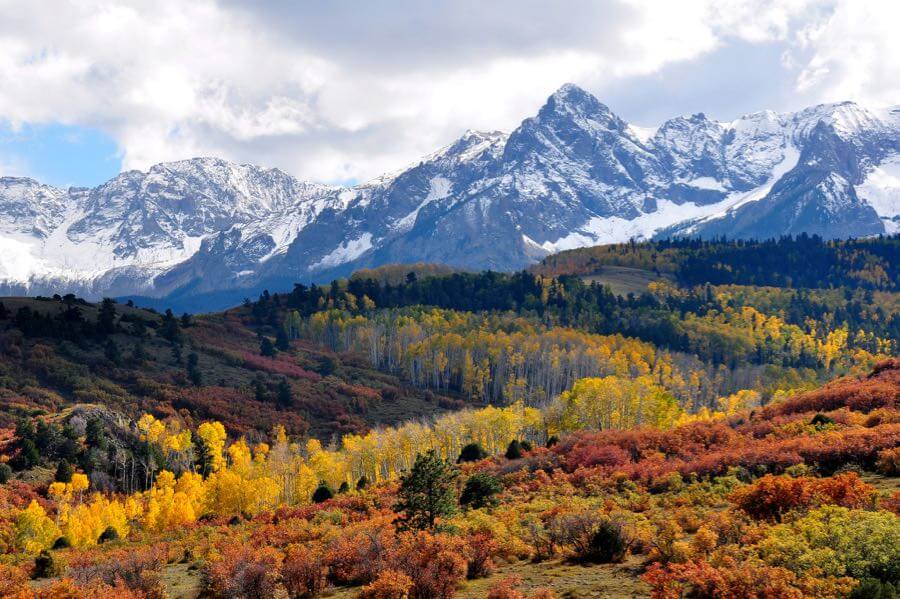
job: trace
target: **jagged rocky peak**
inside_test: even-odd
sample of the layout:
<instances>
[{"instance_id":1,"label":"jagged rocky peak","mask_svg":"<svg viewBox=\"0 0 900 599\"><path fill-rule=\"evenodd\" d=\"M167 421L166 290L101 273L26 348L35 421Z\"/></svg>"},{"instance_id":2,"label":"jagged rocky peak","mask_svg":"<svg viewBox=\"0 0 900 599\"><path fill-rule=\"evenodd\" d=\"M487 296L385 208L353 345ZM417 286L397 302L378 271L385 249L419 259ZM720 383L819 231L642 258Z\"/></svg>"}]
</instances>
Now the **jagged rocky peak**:
<instances>
[{"instance_id":1,"label":"jagged rocky peak","mask_svg":"<svg viewBox=\"0 0 900 599\"><path fill-rule=\"evenodd\" d=\"M851 101L822 104L806 108L793 115L792 122L795 138L802 139L808 136L819 123L824 123L832 128L836 134L846 139L854 136L870 134L880 131L885 125L876 113L866 109Z\"/></svg>"},{"instance_id":2,"label":"jagged rocky peak","mask_svg":"<svg viewBox=\"0 0 900 599\"><path fill-rule=\"evenodd\" d=\"M467 130L463 135L436 155L437 159L453 160L462 162L476 160L485 157L495 157L498 151L502 149L508 137L505 133L498 131L487 132L483 131Z\"/></svg>"},{"instance_id":3,"label":"jagged rocky peak","mask_svg":"<svg viewBox=\"0 0 900 599\"><path fill-rule=\"evenodd\" d=\"M566 84L551 95L535 117L528 118L511 134L505 148L504 161L511 163L547 163L556 166L565 160L576 160L582 163L581 168L590 170L589 162L595 162L603 168L611 166L619 161L610 156L624 142L628 145L643 146L629 129L626 123L592 95L574 84Z\"/></svg>"},{"instance_id":4,"label":"jagged rocky peak","mask_svg":"<svg viewBox=\"0 0 900 599\"><path fill-rule=\"evenodd\" d=\"M550 96L544 105L539 111L536 120L549 122L563 120L582 125L586 122L591 122L621 131L627 125L605 105L594 96L577 85L570 83L566 83Z\"/></svg>"},{"instance_id":5,"label":"jagged rocky peak","mask_svg":"<svg viewBox=\"0 0 900 599\"><path fill-rule=\"evenodd\" d=\"M661 151L663 159L669 167L676 171L679 178L684 179L688 177L712 177L718 180L726 177L723 146L726 129L721 123L709 119L702 112L689 116L683 116L668 120L657 130L650 143Z\"/></svg>"},{"instance_id":6,"label":"jagged rocky peak","mask_svg":"<svg viewBox=\"0 0 900 599\"><path fill-rule=\"evenodd\" d=\"M33 234L39 237L46 237L64 218L67 207L67 191L24 177L0 177L0 231L16 231Z\"/></svg>"}]
</instances>

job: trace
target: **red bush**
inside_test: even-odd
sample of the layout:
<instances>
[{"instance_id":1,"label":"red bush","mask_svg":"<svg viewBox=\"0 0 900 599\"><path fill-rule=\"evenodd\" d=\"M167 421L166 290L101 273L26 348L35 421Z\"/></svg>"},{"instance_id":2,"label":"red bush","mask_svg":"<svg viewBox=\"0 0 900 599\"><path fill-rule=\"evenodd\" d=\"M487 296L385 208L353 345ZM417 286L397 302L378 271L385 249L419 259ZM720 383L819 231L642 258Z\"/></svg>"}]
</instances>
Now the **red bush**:
<instances>
[{"instance_id":1,"label":"red bush","mask_svg":"<svg viewBox=\"0 0 900 599\"><path fill-rule=\"evenodd\" d=\"M467 537L466 541L468 546L468 555L467 574L468 578L480 578L490 575L494 569L493 557L496 553L498 549L498 545L491 534L483 533L478 533Z\"/></svg>"},{"instance_id":2,"label":"red bush","mask_svg":"<svg viewBox=\"0 0 900 599\"><path fill-rule=\"evenodd\" d=\"M345 529L345 534L331 542L326 551L325 562L329 569L329 574L334 583L351 585L372 582L386 566L397 543L395 529L383 521L375 520L350 529Z\"/></svg>"},{"instance_id":3,"label":"red bush","mask_svg":"<svg viewBox=\"0 0 900 599\"><path fill-rule=\"evenodd\" d=\"M305 370L293 362L284 359L274 358L270 358L247 352L241 354L241 359L245 367L274 374L278 374L287 376L291 378L309 380L315 382L319 381L322 377L317 373Z\"/></svg>"},{"instance_id":4,"label":"red bush","mask_svg":"<svg viewBox=\"0 0 900 599\"><path fill-rule=\"evenodd\" d=\"M896 409L898 394L897 390L900 385L900 359L893 359L880 363L869 376L859 379L842 379L815 390L804 393L764 408L758 413L761 419L768 420L777 415L817 412L826 412L843 407L856 411L867 413L878 408Z\"/></svg>"},{"instance_id":5,"label":"red bush","mask_svg":"<svg viewBox=\"0 0 900 599\"><path fill-rule=\"evenodd\" d=\"M84 554L71 559L67 573L76 583L86 586L99 583L110 586L120 586L152 599L166 596L161 574L167 559L167 550L163 547L152 547L143 549L124 549L107 552L100 556ZM102 561L96 561L97 557L102 557Z\"/></svg>"},{"instance_id":6,"label":"red bush","mask_svg":"<svg viewBox=\"0 0 900 599\"><path fill-rule=\"evenodd\" d=\"M726 557L726 565L718 567L712 565L705 561L690 561L683 563L671 563L665 566L660 563L653 563L641 578L652 586L652 598L657 599L680 599L687 596L699 599L710 599L726 597L733 599L757 599L763 597L770 599L800 599L806 595L797 587L795 574L783 568L743 563L737 564Z\"/></svg>"},{"instance_id":7,"label":"red bush","mask_svg":"<svg viewBox=\"0 0 900 599\"><path fill-rule=\"evenodd\" d=\"M227 597L273 597L280 581L279 570L281 557L274 548L252 549L240 546L226 551L219 560L208 563L203 572L205 590L214 596Z\"/></svg>"},{"instance_id":8,"label":"red bush","mask_svg":"<svg viewBox=\"0 0 900 599\"><path fill-rule=\"evenodd\" d=\"M578 464L583 467L587 467L600 466L604 467L617 468L622 465L630 462L630 456L626 451L615 445L590 445L585 444L575 447L567 457L569 464Z\"/></svg>"},{"instance_id":9,"label":"red bush","mask_svg":"<svg viewBox=\"0 0 900 599\"><path fill-rule=\"evenodd\" d=\"M399 546L390 559L391 567L404 573L412 579L413 585L410 591L409 599L447 599L453 596L457 587L466 576L467 566L464 543L461 539L441 534L435 535L425 532L420 532L416 534L408 533L401 536Z\"/></svg>"},{"instance_id":10,"label":"red bush","mask_svg":"<svg viewBox=\"0 0 900 599\"><path fill-rule=\"evenodd\" d=\"M282 567L282 578L285 588L292 599L303 599L315 597L323 592L327 586L327 568L324 564L322 558L303 546L296 545L288 548Z\"/></svg>"},{"instance_id":11,"label":"red bush","mask_svg":"<svg viewBox=\"0 0 900 599\"><path fill-rule=\"evenodd\" d=\"M761 520L780 521L785 514L795 509L808 509L819 505L830 504L859 509L872 506L878 493L872 486L865 483L854 473L846 473L830 478L797 477L766 475L752 484L733 493L731 499L739 508L754 518Z\"/></svg>"}]
</instances>

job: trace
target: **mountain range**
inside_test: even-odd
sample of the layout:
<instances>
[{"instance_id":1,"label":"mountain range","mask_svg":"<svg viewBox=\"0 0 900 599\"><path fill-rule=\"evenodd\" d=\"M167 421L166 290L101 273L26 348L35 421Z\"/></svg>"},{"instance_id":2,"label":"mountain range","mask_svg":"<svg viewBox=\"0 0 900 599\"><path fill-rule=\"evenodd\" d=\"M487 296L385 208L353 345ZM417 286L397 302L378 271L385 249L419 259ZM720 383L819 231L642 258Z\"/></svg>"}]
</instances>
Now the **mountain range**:
<instances>
[{"instance_id":1,"label":"mountain range","mask_svg":"<svg viewBox=\"0 0 900 599\"><path fill-rule=\"evenodd\" d=\"M510 133L471 131L408 168L350 188L301 181L281 171L204 157L156 165L146 172L128 171L97 187L60 189L28 178L0 177L0 295L31 295L73 292L86 298L139 296L146 303L194 311L222 308L265 289L287 289L295 282L323 282L361 267L408 262L436 262L472 269L516 270L561 250L628 240L678 236L756 238L805 233L834 238L900 233L900 106L874 111L850 102L817 105L794 113L757 112L726 123L699 114L673 118L653 130L630 125L585 90L568 83L550 96L539 112Z\"/></svg>"}]
</instances>

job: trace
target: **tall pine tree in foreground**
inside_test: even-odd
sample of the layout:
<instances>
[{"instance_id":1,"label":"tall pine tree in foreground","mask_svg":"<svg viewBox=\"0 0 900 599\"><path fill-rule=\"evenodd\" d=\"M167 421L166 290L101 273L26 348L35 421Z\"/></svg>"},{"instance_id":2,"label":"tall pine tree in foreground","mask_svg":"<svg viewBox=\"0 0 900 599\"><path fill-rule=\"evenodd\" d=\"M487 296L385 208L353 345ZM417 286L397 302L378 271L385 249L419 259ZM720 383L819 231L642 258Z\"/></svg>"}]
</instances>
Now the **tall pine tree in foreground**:
<instances>
[{"instance_id":1,"label":"tall pine tree in foreground","mask_svg":"<svg viewBox=\"0 0 900 599\"><path fill-rule=\"evenodd\" d=\"M411 471L402 477L401 484L398 494L399 500L395 507L396 511L403 513L402 524L407 527L418 529L433 529L437 519L448 517L454 514L457 506L455 485L458 475L456 467L441 459L433 449L426 453L418 455Z\"/></svg>"}]
</instances>

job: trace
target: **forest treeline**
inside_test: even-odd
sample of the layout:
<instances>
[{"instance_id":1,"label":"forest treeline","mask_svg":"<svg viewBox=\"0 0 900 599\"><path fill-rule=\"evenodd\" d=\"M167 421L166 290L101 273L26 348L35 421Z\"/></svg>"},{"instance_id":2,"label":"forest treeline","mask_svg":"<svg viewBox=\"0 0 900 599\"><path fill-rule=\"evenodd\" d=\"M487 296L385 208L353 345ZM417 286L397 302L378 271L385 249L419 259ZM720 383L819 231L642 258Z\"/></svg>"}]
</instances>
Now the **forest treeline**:
<instances>
[{"instance_id":1,"label":"forest treeline","mask_svg":"<svg viewBox=\"0 0 900 599\"><path fill-rule=\"evenodd\" d=\"M548 257L532 268L533 272L549 275L572 274L584 275L593 274L606 265L622 266L673 274L682 286L731 284L803 288L833 288L842 287L892 291L900 291L900 235L844 240L826 240L818 236L803 234L761 241L714 239L706 240L686 238L636 243L613 244L564 251Z\"/></svg>"},{"instance_id":2,"label":"forest treeline","mask_svg":"<svg viewBox=\"0 0 900 599\"><path fill-rule=\"evenodd\" d=\"M644 340L671 350L694 354L707 361L732 367L742 363L777 364L786 367L831 369L836 352L822 348L840 346L873 354L892 355L900 338L900 303L893 292L876 291L858 282L863 264L873 261L888 275L884 287L892 290L897 283L898 238L827 243L815 238L798 237L757 244L741 242L658 242L618 246L603 246L598 251L613 253L618 249L644 265L649 256L662 256L692 248L719 257L766 256L766 260L745 270L780 273L773 282L738 276L715 286L698 275L698 283L676 286L663 281L652 283L646 293L621 297L605 286L568 274L552 277L525 271L511 274L488 272L419 277L413 271L400 283L358 276L326 286L296 285L292 292L278 297L273 305L266 293L253 306L254 314L263 322L268 312L279 307L295 310L304 318L324 309L338 308L355 314L384 309L423 305L470 312L509 311L533 318L544 326L565 326L596 334L619 334ZM783 275L792 269L790 254L805 251L807 245L819 248L839 275L832 278L838 289L798 288L787 286L759 286L785 283ZM870 252L865 259L836 258L857 252ZM729 262L718 262L732 272L740 269Z\"/></svg>"}]
</instances>

